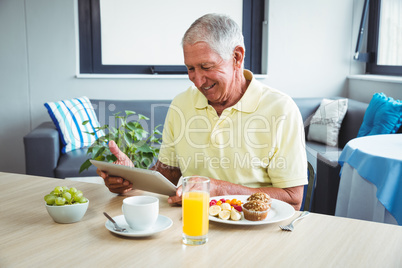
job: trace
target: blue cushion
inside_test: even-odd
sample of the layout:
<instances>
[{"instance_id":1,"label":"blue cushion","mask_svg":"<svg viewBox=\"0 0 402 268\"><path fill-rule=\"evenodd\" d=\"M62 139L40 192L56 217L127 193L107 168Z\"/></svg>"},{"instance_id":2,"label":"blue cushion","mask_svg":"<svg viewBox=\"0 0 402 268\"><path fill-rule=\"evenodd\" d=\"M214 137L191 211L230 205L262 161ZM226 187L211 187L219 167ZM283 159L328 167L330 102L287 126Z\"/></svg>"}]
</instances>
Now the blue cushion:
<instances>
[{"instance_id":1,"label":"blue cushion","mask_svg":"<svg viewBox=\"0 0 402 268\"><path fill-rule=\"evenodd\" d=\"M60 135L63 146L62 149L62 153L64 153L89 146L99 137L104 135L103 131L96 132L95 128L100 126L91 103L87 97L82 97L80 98L76 98L69 100L64 100L56 102L48 102L44 104ZM81 124L89 119L89 122L85 125ZM95 132L95 136L87 133Z\"/></svg>"},{"instance_id":2,"label":"blue cushion","mask_svg":"<svg viewBox=\"0 0 402 268\"><path fill-rule=\"evenodd\" d=\"M372 98L366 111L364 117L363 122L359 130L357 137L372 135L383 134L391 134L396 133L401 126L402 122L402 101L398 100L388 97L383 93L375 93Z\"/></svg>"}]
</instances>

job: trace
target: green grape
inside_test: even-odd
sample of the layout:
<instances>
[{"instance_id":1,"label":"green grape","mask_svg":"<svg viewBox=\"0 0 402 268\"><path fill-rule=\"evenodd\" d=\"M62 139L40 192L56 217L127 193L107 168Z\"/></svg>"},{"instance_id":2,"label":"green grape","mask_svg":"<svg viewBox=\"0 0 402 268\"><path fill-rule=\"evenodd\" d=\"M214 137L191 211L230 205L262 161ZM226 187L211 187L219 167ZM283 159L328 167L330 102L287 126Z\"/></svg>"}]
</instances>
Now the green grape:
<instances>
[{"instance_id":1,"label":"green grape","mask_svg":"<svg viewBox=\"0 0 402 268\"><path fill-rule=\"evenodd\" d=\"M66 186L56 186L53 191L46 195L44 197L45 202L49 205L55 205L60 206L72 204L77 203L84 203L88 202L88 199L83 196L83 192L74 187L69 188Z\"/></svg>"},{"instance_id":2,"label":"green grape","mask_svg":"<svg viewBox=\"0 0 402 268\"><path fill-rule=\"evenodd\" d=\"M74 195L78 190L74 187L71 187L68 191L70 193L72 194L70 195Z\"/></svg>"},{"instance_id":3,"label":"green grape","mask_svg":"<svg viewBox=\"0 0 402 268\"><path fill-rule=\"evenodd\" d=\"M48 205L53 205L55 202L56 196L51 194L49 194L45 196L44 199Z\"/></svg>"},{"instance_id":4,"label":"green grape","mask_svg":"<svg viewBox=\"0 0 402 268\"><path fill-rule=\"evenodd\" d=\"M74 200L75 202L79 202L79 201L83 196L83 195L82 191L77 191L74 195Z\"/></svg>"},{"instance_id":5,"label":"green grape","mask_svg":"<svg viewBox=\"0 0 402 268\"><path fill-rule=\"evenodd\" d=\"M69 192L64 192L62 195L63 198L66 198L64 199L68 202L66 203L71 203L73 198L72 197L71 193Z\"/></svg>"},{"instance_id":6,"label":"green grape","mask_svg":"<svg viewBox=\"0 0 402 268\"><path fill-rule=\"evenodd\" d=\"M88 202L88 199L84 197L82 197L79 201L79 203L84 203Z\"/></svg>"},{"instance_id":7,"label":"green grape","mask_svg":"<svg viewBox=\"0 0 402 268\"><path fill-rule=\"evenodd\" d=\"M65 204L66 203L66 199L63 197L57 197L55 200L55 204L60 206Z\"/></svg>"},{"instance_id":8,"label":"green grape","mask_svg":"<svg viewBox=\"0 0 402 268\"><path fill-rule=\"evenodd\" d=\"M56 188L55 186L54 193L57 195L64 193L63 192L63 188L61 186L57 186Z\"/></svg>"}]
</instances>

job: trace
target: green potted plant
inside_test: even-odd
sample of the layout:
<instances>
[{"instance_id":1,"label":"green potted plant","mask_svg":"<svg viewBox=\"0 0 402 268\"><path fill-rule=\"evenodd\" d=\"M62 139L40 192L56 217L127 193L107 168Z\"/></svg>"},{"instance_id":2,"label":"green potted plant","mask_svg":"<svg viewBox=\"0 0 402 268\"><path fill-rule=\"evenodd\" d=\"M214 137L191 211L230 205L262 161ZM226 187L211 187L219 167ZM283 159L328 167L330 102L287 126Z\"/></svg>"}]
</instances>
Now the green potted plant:
<instances>
[{"instance_id":1,"label":"green potted plant","mask_svg":"<svg viewBox=\"0 0 402 268\"><path fill-rule=\"evenodd\" d=\"M158 129L160 125L156 126L150 133L144 129L140 121L141 120L150 120L145 116L138 113L138 119L133 121L128 121L128 117L137 114L133 111L125 111L125 115L123 117L119 112L114 115L117 128L106 125L97 128L96 131L100 130L104 130L106 134L100 137L88 148L87 153L90 157L81 165L79 173L86 170L92 165L90 159L101 161L113 162L118 159L109 151L108 143L110 140L114 140L121 151L125 153L132 161L135 167L144 169L148 169L152 164L155 158L158 155L161 142L161 136L162 134ZM83 125L87 124L90 121L84 121ZM91 135L96 135L92 131Z\"/></svg>"}]
</instances>

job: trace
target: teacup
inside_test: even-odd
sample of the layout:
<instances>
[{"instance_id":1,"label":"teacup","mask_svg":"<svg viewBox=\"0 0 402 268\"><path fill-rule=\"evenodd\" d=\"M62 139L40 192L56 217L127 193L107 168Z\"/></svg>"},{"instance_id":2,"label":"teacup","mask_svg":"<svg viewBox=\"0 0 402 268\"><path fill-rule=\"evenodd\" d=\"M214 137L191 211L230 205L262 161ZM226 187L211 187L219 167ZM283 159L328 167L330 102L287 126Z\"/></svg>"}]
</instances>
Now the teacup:
<instances>
[{"instance_id":1,"label":"teacup","mask_svg":"<svg viewBox=\"0 0 402 268\"><path fill-rule=\"evenodd\" d=\"M151 196L134 196L123 199L122 209L125 219L128 224L132 229L140 231L150 229L155 223L158 217L159 213L159 199L155 197Z\"/></svg>"}]
</instances>

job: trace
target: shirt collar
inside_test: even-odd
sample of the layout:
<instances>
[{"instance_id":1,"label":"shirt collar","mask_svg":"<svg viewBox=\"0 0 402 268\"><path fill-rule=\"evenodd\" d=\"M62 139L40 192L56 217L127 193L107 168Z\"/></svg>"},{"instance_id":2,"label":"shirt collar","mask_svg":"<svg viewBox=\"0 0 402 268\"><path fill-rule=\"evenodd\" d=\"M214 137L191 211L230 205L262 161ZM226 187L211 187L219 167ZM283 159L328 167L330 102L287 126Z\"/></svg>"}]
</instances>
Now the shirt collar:
<instances>
[{"instance_id":1,"label":"shirt collar","mask_svg":"<svg viewBox=\"0 0 402 268\"><path fill-rule=\"evenodd\" d=\"M195 108L199 109L203 109L207 107L209 105L208 102L208 101L204 95L194 86L194 87L196 91L196 95Z\"/></svg>"},{"instance_id":2,"label":"shirt collar","mask_svg":"<svg viewBox=\"0 0 402 268\"><path fill-rule=\"evenodd\" d=\"M258 83L255 79L251 71L247 70L244 70L243 74L246 79L251 81L246 91L242 97L232 108L242 112L253 112L257 109L262 92L260 87L257 85ZM196 95L195 108L200 109L206 108L209 104L205 96L197 89Z\"/></svg>"},{"instance_id":3,"label":"shirt collar","mask_svg":"<svg viewBox=\"0 0 402 268\"><path fill-rule=\"evenodd\" d=\"M244 76L247 80L251 80L251 81L246 91L240 100L233 107L233 108L238 110L239 111L249 113L256 111L257 108L259 104L261 95L262 95L262 90L260 86L258 86L258 83L254 77L251 71L247 70L244 70Z\"/></svg>"}]
</instances>

